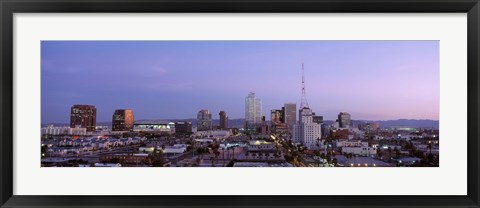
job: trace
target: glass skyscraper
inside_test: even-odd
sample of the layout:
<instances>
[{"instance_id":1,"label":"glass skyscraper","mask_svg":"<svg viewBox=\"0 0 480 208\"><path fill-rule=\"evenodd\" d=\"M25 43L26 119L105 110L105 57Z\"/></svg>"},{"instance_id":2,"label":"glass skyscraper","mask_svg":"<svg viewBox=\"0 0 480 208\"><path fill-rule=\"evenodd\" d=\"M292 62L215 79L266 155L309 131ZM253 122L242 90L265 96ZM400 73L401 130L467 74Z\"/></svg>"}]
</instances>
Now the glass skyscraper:
<instances>
[{"instance_id":1,"label":"glass skyscraper","mask_svg":"<svg viewBox=\"0 0 480 208\"><path fill-rule=\"evenodd\" d=\"M248 129L254 129L261 123L262 115L262 104L260 99L255 97L255 93L252 92L248 94L248 95L245 99L245 128Z\"/></svg>"}]
</instances>

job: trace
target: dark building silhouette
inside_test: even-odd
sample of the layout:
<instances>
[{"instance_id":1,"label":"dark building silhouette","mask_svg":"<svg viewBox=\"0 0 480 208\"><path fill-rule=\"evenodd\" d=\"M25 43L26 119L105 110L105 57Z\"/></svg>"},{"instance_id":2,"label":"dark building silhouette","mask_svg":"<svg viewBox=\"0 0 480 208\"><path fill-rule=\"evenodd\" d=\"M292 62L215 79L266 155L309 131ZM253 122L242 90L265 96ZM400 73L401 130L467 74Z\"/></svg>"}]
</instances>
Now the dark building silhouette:
<instances>
[{"instance_id":1,"label":"dark building silhouette","mask_svg":"<svg viewBox=\"0 0 480 208\"><path fill-rule=\"evenodd\" d=\"M271 133L270 130L270 126L267 124L265 116L262 116L261 120L261 124L257 128L257 133L259 133L263 135L267 135Z\"/></svg>"},{"instance_id":2,"label":"dark building silhouette","mask_svg":"<svg viewBox=\"0 0 480 208\"><path fill-rule=\"evenodd\" d=\"M177 134L181 134L185 135L193 133L192 132L192 123L187 121L178 121L180 122L175 122L175 133Z\"/></svg>"},{"instance_id":3,"label":"dark building silhouette","mask_svg":"<svg viewBox=\"0 0 480 208\"><path fill-rule=\"evenodd\" d=\"M91 105L74 105L71 107L70 126L71 128L75 128L75 127L79 126L83 128L86 128L87 131L95 131L96 125L96 107Z\"/></svg>"},{"instance_id":4,"label":"dark building silhouette","mask_svg":"<svg viewBox=\"0 0 480 208\"><path fill-rule=\"evenodd\" d=\"M323 116L318 116L314 114L316 113L313 113L313 122L318 124L322 124L323 122Z\"/></svg>"},{"instance_id":5,"label":"dark building silhouette","mask_svg":"<svg viewBox=\"0 0 480 208\"><path fill-rule=\"evenodd\" d=\"M132 110L128 109L116 109L112 117L112 130L115 131L129 131L133 130L134 124L134 115Z\"/></svg>"},{"instance_id":6,"label":"dark building silhouette","mask_svg":"<svg viewBox=\"0 0 480 208\"><path fill-rule=\"evenodd\" d=\"M338 116L338 120L340 128L347 128L351 127L351 115L349 113L345 112L340 112Z\"/></svg>"},{"instance_id":7,"label":"dark building silhouette","mask_svg":"<svg viewBox=\"0 0 480 208\"><path fill-rule=\"evenodd\" d=\"M223 130L229 129L228 128L228 117L225 111L220 111L219 115L220 117L220 124L219 128Z\"/></svg>"}]
</instances>

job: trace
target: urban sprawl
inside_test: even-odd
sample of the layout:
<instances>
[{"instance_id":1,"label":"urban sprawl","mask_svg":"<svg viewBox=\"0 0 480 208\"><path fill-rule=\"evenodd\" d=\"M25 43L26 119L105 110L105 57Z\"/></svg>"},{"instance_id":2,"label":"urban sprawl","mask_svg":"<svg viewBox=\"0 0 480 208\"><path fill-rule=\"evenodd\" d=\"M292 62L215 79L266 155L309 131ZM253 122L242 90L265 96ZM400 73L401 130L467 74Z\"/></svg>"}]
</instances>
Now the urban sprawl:
<instances>
[{"instance_id":1,"label":"urban sprawl","mask_svg":"<svg viewBox=\"0 0 480 208\"><path fill-rule=\"evenodd\" d=\"M245 97L245 116L242 128L229 126L229 119L225 111L219 111L219 124L214 126L211 112L204 108L197 113L196 126L186 120L165 121L155 120L134 120L134 113L132 109L118 109L114 111L111 126L96 125L96 107L91 105L73 105L70 111L70 126L59 126L49 125L41 129L41 167L426 167L439 167L439 132L437 128L399 127L383 127L377 122L361 121L354 124L349 113L340 111L337 119L332 122L325 122L322 116L315 114L306 101L305 90L305 82L302 75L302 100L297 112L297 103L285 103L281 109L271 109L269 122L262 114L262 101L252 92Z\"/></svg>"}]
</instances>

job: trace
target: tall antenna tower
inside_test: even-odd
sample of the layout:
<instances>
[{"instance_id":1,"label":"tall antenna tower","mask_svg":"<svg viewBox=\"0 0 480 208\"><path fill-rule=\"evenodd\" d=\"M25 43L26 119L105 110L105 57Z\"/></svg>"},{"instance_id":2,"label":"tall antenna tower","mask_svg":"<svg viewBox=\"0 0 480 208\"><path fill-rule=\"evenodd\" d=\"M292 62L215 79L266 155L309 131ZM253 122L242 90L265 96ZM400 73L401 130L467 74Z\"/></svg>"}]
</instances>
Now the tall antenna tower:
<instances>
[{"instance_id":1,"label":"tall antenna tower","mask_svg":"<svg viewBox=\"0 0 480 208\"><path fill-rule=\"evenodd\" d=\"M304 69L304 65L302 62L302 95L300 108L309 108L309 107L306 97L305 84Z\"/></svg>"}]
</instances>

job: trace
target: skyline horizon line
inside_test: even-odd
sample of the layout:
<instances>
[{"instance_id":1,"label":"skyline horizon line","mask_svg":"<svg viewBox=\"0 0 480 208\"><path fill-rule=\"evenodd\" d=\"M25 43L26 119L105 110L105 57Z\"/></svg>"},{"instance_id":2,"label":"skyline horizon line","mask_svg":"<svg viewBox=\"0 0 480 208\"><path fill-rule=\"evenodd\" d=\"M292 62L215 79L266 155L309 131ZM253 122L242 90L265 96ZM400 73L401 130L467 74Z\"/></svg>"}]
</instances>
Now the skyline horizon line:
<instances>
[{"instance_id":1,"label":"skyline horizon line","mask_svg":"<svg viewBox=\"0 0 480 208\"><path fill-rule=\"evenodd\" d=\"M399 118L395 119L352 119L350 120L357 121L393 121L402 120L429 121L438 121L439 123L439 118L438 120L434 119L421 119L403 118ZM136 119L133 121L167 121L172 120L176 121L183 120L198 120L195 118L149 118L147 119ZM63 124L70 123L68 122L48 122L44 123L41 123L41 125L53 124L58 123ZM236 118L230 119L229 117L229 120L245 120L245 118ZM97 121L97 123L107 123L112 121ZM334 121L337 119L324 119L324 121ZM219 118L217 119L212 119L212 121L215 120L219 120ZM272 121L270 120L265 120L268 121Z\"/></svg>"}]
</instances>

